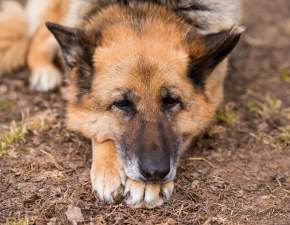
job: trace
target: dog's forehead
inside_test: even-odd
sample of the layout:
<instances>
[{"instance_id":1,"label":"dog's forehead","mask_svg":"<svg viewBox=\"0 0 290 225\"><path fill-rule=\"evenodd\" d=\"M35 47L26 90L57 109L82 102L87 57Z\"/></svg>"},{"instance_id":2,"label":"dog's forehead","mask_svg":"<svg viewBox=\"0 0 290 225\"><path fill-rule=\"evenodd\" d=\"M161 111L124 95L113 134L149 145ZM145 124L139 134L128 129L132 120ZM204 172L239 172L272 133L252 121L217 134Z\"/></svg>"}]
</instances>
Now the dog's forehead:
<instances>
[{"instance_id":1,"label":"dog's forehead","mask_svg":"<svg viewBox=\"0 0 290 225\"><path fill-rule=\"evenodd\" d=\"M92 86L95 92L109 93L121 92L125 90L134 90L139 95L155 96L160 94L160 89L165 86L183 86L188 84L187 74L189 59L189 46L185 39L185 35L186 29L182 30L177 23L165 23L161 20L157 19L151 19L150 22L142 22L142 30L137 30L127 23L117 23L102 30L102 37L101 44L95 49L93 57L95 73Z\"/></svg>"},{"instance_id":2,"label":"dog's forehead","mask_svg":"<svg viewBox=\"0 0 290 225\"><path fill-rule=\"evenodd\" d=\"M96 48L94 55L94 65L96 73L95 75L96 83L106 81L114 81L115 86L122 85L130 86L130 84L148 88L150 86L162 85L164 83L169 82L177 76L185 76L188 62L188 55L187 50L181 43L177 44L168 40L145 38L144 37L140 38L128 35L126 40L120 40L109 45Z\"/></svg>"},{"instance_id":3,"label":"dog's forehead","mask_svg":"<svg viewBox=\"0 0 290 225\"><path fill-rule=\"evenodd\" d=\"M138 95L152 97L160 94L160 90L165 87L180 86L185 80L187 65L187 60L185 55L180 58L180 53L172 52L166 56L161 54L152 55L150 51L144 51L142 52L130 53L123 55L124 52L121 53L122 57L112 56L110 60L100 64L101 62L95 63L95 73L94 86L99 90L104 87L111 92L122 92L125 90L133 90Z\"/></svg>"}]
</instances>

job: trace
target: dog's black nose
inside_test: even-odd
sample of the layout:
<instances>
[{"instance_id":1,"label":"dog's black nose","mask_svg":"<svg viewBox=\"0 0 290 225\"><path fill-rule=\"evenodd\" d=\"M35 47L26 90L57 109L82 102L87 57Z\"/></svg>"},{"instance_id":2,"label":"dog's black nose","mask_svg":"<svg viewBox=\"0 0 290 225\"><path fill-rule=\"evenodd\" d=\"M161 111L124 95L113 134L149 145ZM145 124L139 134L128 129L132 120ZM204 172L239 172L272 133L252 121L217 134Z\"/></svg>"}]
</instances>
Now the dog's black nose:
<instances>
[{"instance_id":1,"label":"dog's black nose","mask_svg":"<svg viewBox=\"0 0 290 225\"><path fill-rule=\"evenodd\" d=\"M170 163L160 162L162 163L155 162L150 160L146 160L141 163L140 164L140 171L141 173L147 181L152 181L154 182L161 181L169 174L170 170Z\"/></svg>"}]
</instances>

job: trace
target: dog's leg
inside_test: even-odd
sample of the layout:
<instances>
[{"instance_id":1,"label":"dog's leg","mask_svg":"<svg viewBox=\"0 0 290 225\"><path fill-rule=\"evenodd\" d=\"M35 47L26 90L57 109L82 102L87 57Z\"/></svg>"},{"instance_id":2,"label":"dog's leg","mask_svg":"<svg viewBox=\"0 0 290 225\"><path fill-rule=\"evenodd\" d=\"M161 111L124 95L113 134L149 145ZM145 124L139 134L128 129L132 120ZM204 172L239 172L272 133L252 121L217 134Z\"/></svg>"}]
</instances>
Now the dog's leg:
<instances>
[{"instance_id":1,"label":"dog's leg","mask_svg":"<svg viewBox=\"0 0 290 225\"><path fill-rule=\"evenodd\" d=\"M154 208L160 206L165 202L163 201L169 200L173 192L174 188L174 184L172 181L162 184L146 184L142 182L136 181L130 180L132 179L127 179L126 184L124 195L127 197L126 202L129 206L136 208Z\"/></svg>"},{"instance_id":2,"label":"dog's leg","mask_svg":"<svg viewBox=\"0 0 290 225\"><path fill-rule=\"evenodd\" d=\"M52 0L50 1L44 1L45 7L42 14L37 17L39 20L37 26L33 32L30 45L28 50L27 61L28 67L31 73L30 81L30 85L31 89L39 91L48 91L54 89L61 84L61 75L59 70L55 67L53 63L53 59L58 49L58 46L56 41L48 30L45 26L45 22L48 21L62 23L65 19L66 14L69 2L68 0ZM36 4L35 0L30 2L28 9L33 8L32 6ZM32 10L28 10L27 14Z\"/></svg>"},{"instance_id":3,"label":"dog's leg","mask_svg":"<svg viewBox=\"0 0 290 225\"><path fill-rule=\"evenodd\" d=\"M113 202L116 197L122 193L122 188L125 184L126 177L124 173L113 142L109 141L103 143L99 143L93 139L93 159L91 171L91 179L93 191L95 191L100 199L105 202Z\"/></svg>"},{"instance_id":4,"label":"dog's leg","mask_svg":"<svg viewBox=\"0 0 290 225\"><path fill-rule=\"evenodd\" d=\"M30 89L38 91L47 91L57 88L61 83L61 75L59 70L53 64L53 58L57 50L57 44L53 37L48 32L43 30L38 33L34 38L33 42L31 44L30 49L28 53L28 66L31 73L30 80ZM45 29L44 27L40 29Z\"/></svg>"}]
</instances>

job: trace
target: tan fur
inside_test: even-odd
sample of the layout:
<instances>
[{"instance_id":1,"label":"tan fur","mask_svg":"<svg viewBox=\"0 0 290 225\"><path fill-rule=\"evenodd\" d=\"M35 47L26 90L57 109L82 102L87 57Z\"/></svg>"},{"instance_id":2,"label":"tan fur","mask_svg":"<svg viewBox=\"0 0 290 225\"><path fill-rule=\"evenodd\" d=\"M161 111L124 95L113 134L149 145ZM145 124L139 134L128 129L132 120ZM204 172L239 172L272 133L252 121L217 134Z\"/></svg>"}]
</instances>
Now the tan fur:
<instances>
[{"instance_id":1,"label":"tan fur","mask_svg":"<svg viewBox=\"0 0 290 225\"><path fill-rule=\"evenodd\" d=\"M120 90L129 89L134 90L134 101L138 102L137 107L139 113L145 116L146 122L154 122L160 107L158 100L162 87L167 86L172 88L172 92L181 97L185 106L184 110L177 109L170 117L170 124L177 136L183 140L181 149L185 150L189 145L193 137L199 134L211 120L223 98L223 83L226 72L227 63L226 61L219 65L207 80L205 93L207 98L198 90L194 89L186 76L189 52L198 56L204 53L205 47L201 39L193 46L189 45L184 41L185 35L190 28L182 23L176 23L176 17L161 8L152 8L152 18L143 24L141 34L126 22L122 22L127 14L117 7L109 7L103 14L92 19L85 26L87 30L92 31L103 25L101 46L94 51L94 65L96 69L91 92L83 97L81 101L75 99L79 88L72 86L69 104L67 125L72 129L78 131L99 143L109 140L118 143L126 129L134 129L126 127L121 114L117 112L108 112L107 109L120 94ZM133 207L144 207L151 208L161 205L165 199L160 197L164 191L171 194L173 187L172 181L163 188L164 184L147 185L139 181L133 181L127 177L126 187L130 197L126 202ZM109 161L102 160L102 164L110 168L114 158ZM77 77L74 70L70 77ZM134 132L125 138L131 139ZM163 17L167 22L165 27ZM113 24L106 27L106 23ZM114 179L119 180L118 175ZM119 22L111 22L119 20Z\"/></svg>"},{"instance_id":2,"label":"tan fur","mask_svg":"<svg viewBox=\"0 0 290 225\"><path fill-rule=\"evenodd\" d=\"M98 190L98 193L103 193L99 195L101 200L109 202L112 202L114 198L118 196L121 192L121 185L125 185L125 176L123 172L121 163L119 159L115 150L114 143L107 141L102 143L96 142L98 141L93 141L93 147L92 151L94 156L92 157L93 161L91 169L91 177L93 189Z\"/></svg>"},{"instance_id":3,"label":"tan fur","mask_svg":"<svg viewBox=\"0 0 290 225\"><path fill-rule=\"evenodd\" d=\"M7 1L3 3L2 9L0 15L0 73L8 73L26 64L31 72L31 87L36 90L43 91L47 91L54 88L59 85L61 80L60 73L56 67L52 63L53 59L58 51L58 47L56 42L44 25L46 21L51 21L61 23L63 23L68 10L70 0L52 0L47 3L46 8L37 22L38 25L31 35L29 32L29 21L25 14L25 10L19 3L12 1Z\"/></svg>"},{"instance_id":4,"label":"tan fur","mask_svg":"<svg viewBox=\"0 0 290 225\"><path fill-rule=\"evenodd\" d=\"M44 25L46 21L58 22L59 23L64 23L65 18L68 8L69 4L69 0L52 0L48 3L47 8L41 16L38 26L32 37L28 51L27 58L27 63L28 67L31 72L31 88L36 90L43 91L47 91L56 87L60 84L61 80L61 76L58 70L52 62L58 50L58 46L55 40ZM51 81L50 85L44 83L49 83Z\"/></svg>"},{"instance_id":5,"label":"tan fur","mask_svg":"<svg viewBox=\"0 0 290 225\"><path fill-rule=\"evenodd\" d=\"M43 66L47 66L47 65L51 66L51 62L58 48L57 44L53 37L44 25L46 21L50 21L54 22L63 23L68 8L69 0L61 0L63 1L55 0L51 0L48 5L46 9L39 22L39 25L34 34L29 47L28 56L28 66L32 72L36 69Z\"/></svg>"},{"instance_id":6,"label":"tan fur","mask_svg":"<svg viewBox=\"0 0 290 225\"><path fill-rule=\"evenodd\" d=\"M143 102L140 100L139 110L147 115L150 120L150 113L156 109L150 107L159 107L159 105L153 105L159 93L161 87L166 85L176 87L177 94L181 95L188 106L188 110L181 112L174 119L175 123L174 128L182 133L189 133L191 137L199 133L211 119L214 114L217 107L222 100L223 94L223 81L225 74L225 67L226 63L221 64L211 76L207 83L207 95L211 98L207 102L203 96L194 90L186 75L188 59L189 46L184 43L184 34L186 34L189 27L181 23L181 26L174 22L176 18L163 9L158 8L152 11L153 18L143 25L143 30L141 36L124 23L118 23L103 30L102 47L96 49L94 56L95 66L98 72L95 76L92 87L93 89L90 95L84 98L82 102L75 105L72 98L68 115L68 125L73 128L86 134L91 137L97 134L90 131L89 126L100 117L98 112L91 113L94 103L98 103L98 111L103 111L108 107L115 95L119 93L115 91L124 87L136 90L138 100L144 96ZM124 14L116 7L111 7L99 17L87 24L87 30L92 29L111 20L110 15L114 15L113 19L117 21L116 16L124 17ZM102 126L94 129L106 133L106 129L110 135L114 136L114 130L117 134L122 131L122 128L118 128L119 118L113 115L109 115L103 114L107 122L102 118ZM139 55L144 56L149 66L151 65L157 68L155 72L150 74L149 83L136 76L136 65L138 65ZM162 17L171 18L172 23L165 27L162 21ZM194 118L198 122L192 127L187 127L189 118ZM196 52L201 51L202 45L196 45ZM116 125L106 128L108 123ZM73 118L78 118L75 123ZM80 124L81 117L83 122Z\"/></svg>"},{"instance_id":7,"label":"tan fur","mask_svg":"<svg viewBox=\"0 0 290 225\"><path fill-rule=\"evenodd\" d=\"M95 72L92 84L91 91L80 99L77 97L79 90L76 85L72 85L68 109L68 118L67 123L70 128L83 134L99 143L111 140L117 147L125 135L125 143L132 143L126 145L129 152L139 140L135 138L140 128L138 116L130 122L126 121L118 110L107 111L111 104L117 99L121 97L124 90L133 90L132 98L136 105L137 110L151 130L144 134L149 143L153 142L158 146L159 133L155 130L154 125L163 121L160 113L160 94L163 87L169 87L172 94L180 97L184 105L184 109L177 108L170 114L168 128L162 133L172 138L175 134L181 141L180 151L187 149L193 137L199 134L210 122L223 98L223 82L226 74L227 60L218 65L207 79L204 93L192 85L187 76L187 69L190 55L198 58L207 53L207 47L202 37L195 33L195 40L190 43L186 42L187 35L192 28L179 20L174 13L169 12L163 7L144 6L140 7L141 15L143 10L147 12L147 19L142 20L142 27L134 22L134 17L123 8L113 5L80 26L87 31L88 36L97 32L100 26L102 30L102 35L99 45L95 50L93 57ZM159 196L171 195L174 183L149 185L139 181L133 181L131 175L132 171L124 165L127 163L123 161L122 168L126 173L127 177L125 193L130 196L126 201L131 207L145 207L149 208L161 205L165 199ZM74 69L71 74L72 80L77 80L77 73ZM109 171L113 170L110 161L105 166ZM93 177L97 177L95 169L91 171ZM170 129L175 133L172 137ZM112 180L119 179L117 175ZM116 173L120 169L114 169Z\"/></svg>"},{"instance_id":8,"label":"tan fur","mask_svg":"<svg viewBox=\"0 0 290 225\"><path fill-rule=\"evenodd\" d=\"M5 1L0 4L0 58L1 56L0 65L0 73L8 73L25 65L25 56L27 47L29 40L26 28L27 26L25 15L25 11L19 3L11 1ZM13 23L10 22L13 21Z\"/></svg>"}]
</instances>

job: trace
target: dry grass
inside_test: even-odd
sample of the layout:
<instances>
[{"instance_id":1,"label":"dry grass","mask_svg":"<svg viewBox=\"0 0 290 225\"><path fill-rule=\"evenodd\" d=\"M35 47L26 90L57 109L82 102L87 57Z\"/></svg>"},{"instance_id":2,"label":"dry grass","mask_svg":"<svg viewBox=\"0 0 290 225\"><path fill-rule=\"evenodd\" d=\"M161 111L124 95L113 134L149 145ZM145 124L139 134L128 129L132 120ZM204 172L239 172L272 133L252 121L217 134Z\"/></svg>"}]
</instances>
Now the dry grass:
<instances>
[{"instance_id":1,"label":"dry grass","mask_svg":"<svg viewBox=\"0 0 290 225\"><path fill-rule=\"evenodd\" d=\"M10 106L10 102L8 100L0 99L0 111L6 109Z\"/></svg>"},{"instance_id":2,"label":"dry grass","mask_svg":"<svg viewBox=\"0 0 290 225\"><path fill-rule=\"evenodd\" d=\"M264 100L264 101L251 100L247 102L246 106L249 111L252 112L253 112L259 115L265 119L270 118L272 118L281 114L282 107L283 103L282 100L281 100L276 97L272 95L268 94Z\"/></svg>"},{"instance_id":3,"label":"dry grass","mask_svg":"<svg viewBox=\"0 0 290 225\"><path fill-rule=\"evenodd\" d=\"M239 119L239 115L237 111L235 110L234 109L234 105L230 103L218 110L218 112L216 114L216 120L219 122L223 123L223 124L231 126L237 123Z\"/></svg>"},{"instance_id":4,"label":"dry grass","mask_svg":"<svg viewBox=\"0 0 290 225\"><path fill-rule=\"evenodd\" d=\"M290 144L290 127L288 126L280 128L280 133L276 139L277 144L278 143L285 144Z\"/></svg>"},{"instance_id":5,"label":"dry grass","mask_svg":"<svg viewBox=\"0 0 290 225\"><path fill-rule=\"evenodd\" d=\"M40 132L44 130L49 126L55 121L55 115L50 111L46 111L42 112L32 116L28 116L20 122L15 122L14 120L6 130L5 128L2 134L0 132L0 156L6 154L11 146L16 145L19 141L23 140L28 132L29 131L36 135Z\"/></svg>"},{"instance_id":6,"label":"dry grass","mask_svg":"<svg viewBox=\"0 0 290 225\"><path fill-rule=\"evenodd\" d=\"M282 76L282 80L289 83L290 81L290 71L286 69L286 70L283 71Z\"/></svg>"},{"instance_id":7,"label":"dry grass","mask_svg":"<svg viewBox=\"0 0 290 225\"><path fill-rule=\"evenodd\" d=\"M0 156L6 154L10 146L23 139L25 136L27 132L27 131L26 127L22 124L20 123L12 122L12 124L10 126L8 131L6 131L2 134L0 134Z\"/></svg>"},{"instance_id":8,"label":"dry grass","mask_svg":"<svg viewBox=\"0 0 290 225\"><path fill-rule=\"evenodd\" d=\"M29 225L29 219L27 218L22 218L24 219L16 220L8 220L5 225Z\"/></svg>"}]
</instances>

